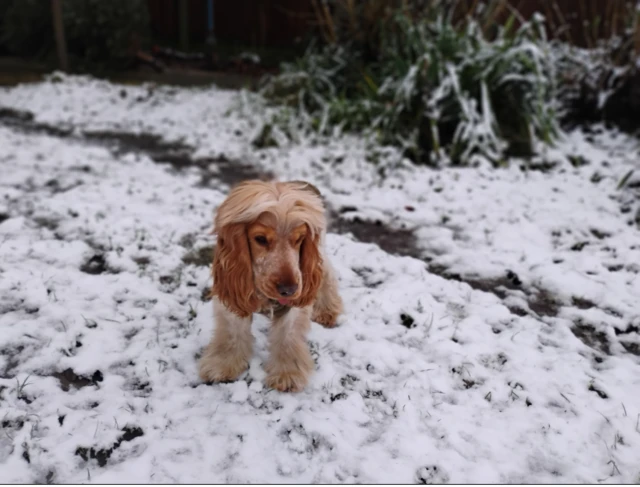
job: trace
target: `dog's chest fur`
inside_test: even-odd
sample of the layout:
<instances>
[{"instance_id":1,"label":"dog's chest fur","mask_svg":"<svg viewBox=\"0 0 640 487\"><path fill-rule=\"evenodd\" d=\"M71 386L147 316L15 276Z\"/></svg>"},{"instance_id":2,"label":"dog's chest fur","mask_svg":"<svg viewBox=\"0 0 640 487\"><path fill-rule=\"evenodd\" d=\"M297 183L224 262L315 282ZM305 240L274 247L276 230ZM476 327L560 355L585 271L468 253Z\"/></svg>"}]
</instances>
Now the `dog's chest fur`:
<instances>
[{"instance_id":1,"label":"dog's chest fur","mask_svg":"<svg viewBox=\"0 0 640 487\"><path fill-rule=\"evenodd\" d=\"M260 309L259 308L258 313L268 317L272 319L277 318L284 316L290 309L290 306L282 305L275 301L265 299L262 301Z\"/></svg>"}]
</instances>

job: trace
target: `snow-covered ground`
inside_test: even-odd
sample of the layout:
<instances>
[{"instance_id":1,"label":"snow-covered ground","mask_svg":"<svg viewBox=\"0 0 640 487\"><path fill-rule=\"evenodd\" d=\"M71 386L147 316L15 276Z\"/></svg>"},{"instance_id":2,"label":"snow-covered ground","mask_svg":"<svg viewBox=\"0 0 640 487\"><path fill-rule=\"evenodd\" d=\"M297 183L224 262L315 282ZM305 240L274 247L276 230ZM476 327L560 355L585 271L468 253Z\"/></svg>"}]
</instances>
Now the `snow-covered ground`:
<instances>
[{"instance_id":1,"label":"snow-covered ground","mask_svg":"<svg viewBox=\"0 0 640 487\"><path fill-rule=\"evenodd\" d=\"M308 138L288 147L257 150L250 145L259 115L240 117L235 111L237 93L214 90L118 86L83 78L64 78L0 91L0 482L114 482L529 483L640 482L640 236L638 225L640 166L636 143L613 133L572 134L545 158L558 165L547 171L524 170L516 160L508 169L479 168L431 170L384 158L376 164L367 161L366 141L342 137L321 145ZM286 179L308 179L321 189L341 229L369 222L380 240L391 241L396 233L414 257L393 255L349 235L329 234L328 243L347 310L338 329L312 328L309 338L317 369L306 391L285 395L263 388L267 320L255 317L256 354L247 373L235 384L203 385L197 377L196 358L209 339L213 324L208 291L212 215L228 189L220 164L232 167L235 161ZM151 134L190 149L194 167L180 169L103 142L97 132ZM17 111L31 113L35 120L16 123ZM618 182L635 169L621 189Z\"/></svg>"}]
</instances>

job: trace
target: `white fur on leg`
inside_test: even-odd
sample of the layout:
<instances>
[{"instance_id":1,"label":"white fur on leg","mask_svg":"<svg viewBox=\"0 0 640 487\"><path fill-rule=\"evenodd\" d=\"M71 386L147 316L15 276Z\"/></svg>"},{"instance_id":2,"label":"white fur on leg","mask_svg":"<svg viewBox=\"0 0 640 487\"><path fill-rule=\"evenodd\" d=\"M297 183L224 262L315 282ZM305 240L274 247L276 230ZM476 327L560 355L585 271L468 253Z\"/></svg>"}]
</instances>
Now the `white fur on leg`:
<instances>
[{"instance_id":1,"label":"white fur on leg","mask_svg":"<svg viewBox=\"0 0 640 487\"><path fill-rule=\"evenodd\" d=\"M311 306L303 308L291 308L287 313L273 321L269 335L270 349L270 356L265 368L267 373L266 386L282 391L299 392L305 387L314 368L314 363L306 340L306 336L310 328Z\"/></svg>"},{"instance_id":2,"label":"white fur on leg","mask_svg":"<svg viewBox=\"0 0 640 487\"><path fill-rule=\"evenodd\" d=\"M215 297L213 300L215 321L215 329L212 339L204 352L199 364L200 377L206 382L219 382L235 380L247 369L253 348L253 337L251 333L251 327L252 317L242 318L232 313Z\"/></svg>"},{"instance_id":3,"label":"white fur on leg","mask_svg":"<svg viewBox=\"0 0 640 487\"><path fill-rule=\"evenodd\" d=\"M325 257L324 262L324 269L323 280L313 307L312 320L328 328L334 327L337 323L337 318L343 311L343 303L338 291L338 285L334 270L329 261Z\"/></svg>"}]
</instances>

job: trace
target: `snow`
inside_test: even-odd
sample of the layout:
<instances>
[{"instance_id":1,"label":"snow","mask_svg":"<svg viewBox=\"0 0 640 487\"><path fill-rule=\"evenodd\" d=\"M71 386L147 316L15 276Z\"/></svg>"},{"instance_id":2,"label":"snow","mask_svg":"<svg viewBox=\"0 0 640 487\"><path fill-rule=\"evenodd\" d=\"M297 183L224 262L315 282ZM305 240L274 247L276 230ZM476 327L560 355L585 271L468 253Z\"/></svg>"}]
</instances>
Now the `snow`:
<instances>
[{"instance_id":1,"label":"snow","mask_svg":"<svg viewBox=\"0 0 640 487\"><path fill-rule=\"evenodd\" d=\"M91 79L58 76L47 82L0 89L0 107L31 112L37 123L72 131L70 136L47 135L0 123L0 282L0 478L1 482L182 483L416 483L627 483L640 481L640 368L639 349L640 241L634 216L638 208L637 183L618 189L619 180L632 169L639 175L637 143L613 132L572 133L545 157L558 165L547 172L527 170L522 160L496 171L482 162L478 168L434 170L412 166L388 153L371 164L368 141L351 136L322 142L307 138L285 147L256 150L249 143L263 113L257 109L242 118L235 113L237 93L220 90L119 86ZM100 131L152 134L193 148L193 158L208 161L224 156L288 179L307 179L320 188L331 208L345 219L378 220L388 232L412 231L416 238L413 256L391 255L376 245L357 241L353 235L328 234L327 243L347 309L336 330L314 325L308 339L317 368L305 392L284 395L263 387L268 320L255 316L256 351L248 372L233 384L203 385L197 377L197 359L213 328L211 303L202 299L211 281L208 267L190 257L213 246L212 216L229 187L219 178L202 185L199 169L181 170L82 136ZM590 164L573 168L569 160L585 157Z\"/></svg>"}]
</instances>

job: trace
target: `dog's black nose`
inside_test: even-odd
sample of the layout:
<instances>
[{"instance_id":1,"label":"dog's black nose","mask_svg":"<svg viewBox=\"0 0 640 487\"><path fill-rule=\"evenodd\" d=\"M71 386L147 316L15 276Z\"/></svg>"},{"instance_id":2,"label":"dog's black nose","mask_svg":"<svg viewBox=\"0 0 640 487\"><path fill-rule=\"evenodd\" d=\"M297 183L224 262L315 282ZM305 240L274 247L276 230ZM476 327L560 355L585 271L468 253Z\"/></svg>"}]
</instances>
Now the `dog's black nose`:
<instances>
[{"instance_id":1,"label":"dog's black nose","mask_svg":"<svg viewBox=\"0 0 640 487\"><path fill-rule=\"evenodd\" d=\"M277 284L277 289L281 296L285 297L293 295L297 290L299 285L295 284Z\"/></svg>"}]
</instances>

